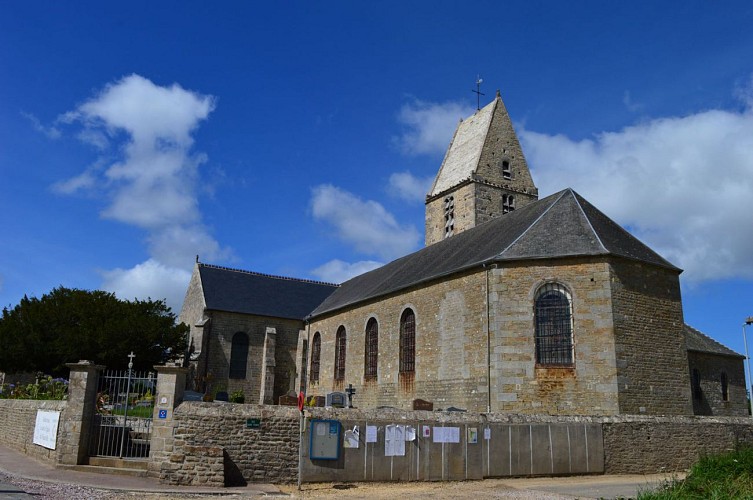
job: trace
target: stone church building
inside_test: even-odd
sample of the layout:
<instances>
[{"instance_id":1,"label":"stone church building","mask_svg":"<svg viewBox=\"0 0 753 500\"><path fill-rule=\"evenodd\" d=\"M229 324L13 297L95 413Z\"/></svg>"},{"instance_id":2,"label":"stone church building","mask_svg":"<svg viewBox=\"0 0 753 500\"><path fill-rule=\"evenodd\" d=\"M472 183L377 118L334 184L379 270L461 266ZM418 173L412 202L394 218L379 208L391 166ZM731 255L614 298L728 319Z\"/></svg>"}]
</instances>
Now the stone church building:
<instances>
[{"instance_id":1,"label":"stone church building","mask_svg":"<svg viewBox=\"0 0 753 500\"><path fill-rule=\"evenodd\" d=\"M179 319L191 327L190 363L195 390L205 391L212 385L245 392L247 402L276 403L281 396L303 390L310 397L355 387L354 405L363 408L386 406L409 409L417 398L432 402L435 409L460 408L471 411L563 415L651 414L656 415L747 415L743 357L684 323L678 269L618 225L570 188L540 199L503 100L498 96L458 126L426 201L426 247L339 285L271 276L197 263Z\"/></svg>"}]
</instances>

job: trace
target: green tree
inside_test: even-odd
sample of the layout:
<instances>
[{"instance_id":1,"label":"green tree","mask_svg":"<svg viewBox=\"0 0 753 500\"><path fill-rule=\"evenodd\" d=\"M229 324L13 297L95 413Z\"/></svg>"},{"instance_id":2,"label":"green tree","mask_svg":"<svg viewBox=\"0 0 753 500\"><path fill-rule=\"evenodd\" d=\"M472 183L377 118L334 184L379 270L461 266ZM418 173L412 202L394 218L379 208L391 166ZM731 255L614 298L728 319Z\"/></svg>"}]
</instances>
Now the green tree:
<instances>
[{"instance_id":1,"label":"green tree","mask_svg":"<svg viewBox=\"0 0 753 500\"><path fill-rule=\"evenodd\" d=\"M55 375L65 375L68 371L64 364L84 359L91 360L113 369L125 369L128 362L126 355L132 351L135 355L134 368L141 370L151 369L153 365L164 363L185 353L188 328L185 324L176 325L176 317L163 301L142 300L126 301L117 299L114 294L101 291L90 291L58 287L38 299L25 297L12 309L4 308L0 320L0 372L39 371Z\"/></svg>"}]
</instances>

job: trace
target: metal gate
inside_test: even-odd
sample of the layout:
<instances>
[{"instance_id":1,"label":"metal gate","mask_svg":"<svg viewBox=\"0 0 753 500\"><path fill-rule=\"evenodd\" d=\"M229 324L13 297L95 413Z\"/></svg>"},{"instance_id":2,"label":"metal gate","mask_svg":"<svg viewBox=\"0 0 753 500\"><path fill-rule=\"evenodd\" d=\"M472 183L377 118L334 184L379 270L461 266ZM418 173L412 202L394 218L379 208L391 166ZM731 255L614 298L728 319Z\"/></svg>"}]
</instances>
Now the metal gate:
<instances>
[{"instance_id":1,"label":"metal gate","mask_svg":"<svg viewBox=\"0 0 753 500\"><path fill-rule=\"evenodd\" d=\"M143 458L149 456L152 418L156 385L156 375L149 372L135 372L130 369L125 371L107 371L100 376L97 394L97 399L90 444L89 456L96 456L126 458Z\"/></svg>"}]
</instances>

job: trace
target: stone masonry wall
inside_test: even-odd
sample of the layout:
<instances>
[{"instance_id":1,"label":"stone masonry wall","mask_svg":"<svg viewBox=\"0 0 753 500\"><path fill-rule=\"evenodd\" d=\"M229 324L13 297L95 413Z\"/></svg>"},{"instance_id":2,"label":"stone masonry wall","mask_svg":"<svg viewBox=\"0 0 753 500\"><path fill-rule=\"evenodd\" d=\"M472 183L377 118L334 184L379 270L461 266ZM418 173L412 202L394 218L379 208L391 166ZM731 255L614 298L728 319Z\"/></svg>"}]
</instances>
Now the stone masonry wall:
<instances>
[{"instance_id":1,"label":"stone masonry wall","mask_svg":"<svg viewBox=\"0 0 753 500\"><path fill-rule=\"evenodd\" d=\"M427 246L440 241L445 238L445 217L444 200L451 195L454 199L454 234L457 234L476 225L475 210L475 191L473 182L459 185L458 187L428 202L425 209L425 243Z\"/></svg>"},{"instance_id":2,"label":"stone masonry wall","mask_svg":"<svg viewBox=\"0 0 753 500\"><path fill-rule=\"evenodd\" d=\"M271 327L276 329L275 369L274 374L274 401L295 387L296 367L295 359L299 332L303 327L303 322L296 320L291 320L213 311L211 332L208 350L208 370L215 388L224 386L229 393L239 390L244 390L246 402L253 403L258 402L261 390L263 349L266 329ZM245 379L228 379L232 336L238 332L243 332L249 336L249 348L246 375Z\"/></svg>"},{"instance_id":3,"label":"stone masonry wall","mask_svg":"<svg viewBox=\"0 0 753 500\"><path fill-rule=\"evenodd\" d=\"M58 429L58 449L60 448L66 414L67 401L59 401L19 400L0 399L0 443L22 452L27 455L46 462L53 463L57 462L58 450L52 450L33 443L33 439L37 410L61 411L60 421Z\"/></svg>"},{"instance_id":4,"label":"stone masonry wall","mask_svg":"<svg viewBox=\"0 0 753 500\"><path fill-rule=\"evenodd\" d=\"M310 383L306 395L323 395L334 390L342 390L351 383L356 389L356 405L362 407L391 406L409 410L414 399L419 398L432 401L436 408L458 407L474 411L485 411L487 404L487 383L485 285L485 273L474 272L411 290L348 310L336 315L315 320L310 325L311 340L318 331L321 335L321 350L319 383ZM415 352L415 375L409 378L399 376L399 350L400 318L406 308L412 308L416 319ZM377 380L364 381L365 330L370 317L378 321L378 361ZM335 336L340 325L345 326L347 338L345 379L339 386L334 380Z\"/></svg>"},{"instance_id":5,"label":"stone masonry wall","mask_svg":"<svg viewBox=\"0 0 753 500\"><path fill-rule=\"evenodd\" d=\"M627 260L611 259L611 274L617 361L619 397L619 412L629 414L693 415L687 354L683 330L684 326L678 272Z\"/></svg>"},{"instance_id":6,"label":"stone masonry wall","mask_svg":"<svg viewBox=\"0 0 753 500\"><path fill-rule=\"evenodd\" d=\"M747 401L743 359L735 357L716 355L690 351L688 357L691 380L694 368L698 370L700 375L700 394L692 393L693 410L695 415L736 416L747 416L749 412ZM727 399L723 399L721 379L723 373L727 376L728 390Z\"/></svg>"},{"instance_id":7,"label":"stone masonry wall","mask_svg":"<svg viewBox=\"0 0 753 500\"><path fill-rule=\"evenodd\" d=\"M299 415L297 408L288 407L190 402L183 402L174 412L173 447L168 462L161 463L160 480L171 484L226 486L241 485L248 482L283 483L295 482L297 478ZM248 428L247 419L258 419L260 428Z\"/></svg>"},{"instance_id":8,"label":"stone masonry wall","mask_svg":"<svg viewBox=\"0 0 753 500\"><path fill-rule=\"evenodd\" d=\"M618 414L616 378L609 269L607 262L592 259L572 260L566 261L513 264L490 270L491 361L491 411L532 414L609 415ZM554 282L564 285L571 294L573 314L574 363L572 367L552 368L537 366L535 354L534 300L536 292L542 285Z\"/></svg>"}]
</instances>

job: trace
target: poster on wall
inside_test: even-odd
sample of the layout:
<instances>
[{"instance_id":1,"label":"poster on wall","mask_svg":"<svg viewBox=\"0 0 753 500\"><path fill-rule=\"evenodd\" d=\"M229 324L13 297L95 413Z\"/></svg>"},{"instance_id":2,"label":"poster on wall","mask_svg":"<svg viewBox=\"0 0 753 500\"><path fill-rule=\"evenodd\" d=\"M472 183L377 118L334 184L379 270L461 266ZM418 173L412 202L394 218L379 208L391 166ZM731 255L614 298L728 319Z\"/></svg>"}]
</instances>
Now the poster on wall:
<instances>
[{"instance_id":1,"label":"poster on wall","mask_svg":"<svg viewBox=\"0 0 753 500\"><path fill-rule=\"evenodd\" d=\"M37 413L33 437L33 443L52 450L56 450L56 442L60 412L54 411L38 410Z\"/></svg>"},{"instance_id":2,"label":"poster on wall","mask_svg":"<svg viewBox=\"0 0 753 500\"><path fill-rule=\"evenodd\" d=\"M405 456L405 425L398 425L392 424L385 427L385 456Z\"/></svg>"}]
</instances>

